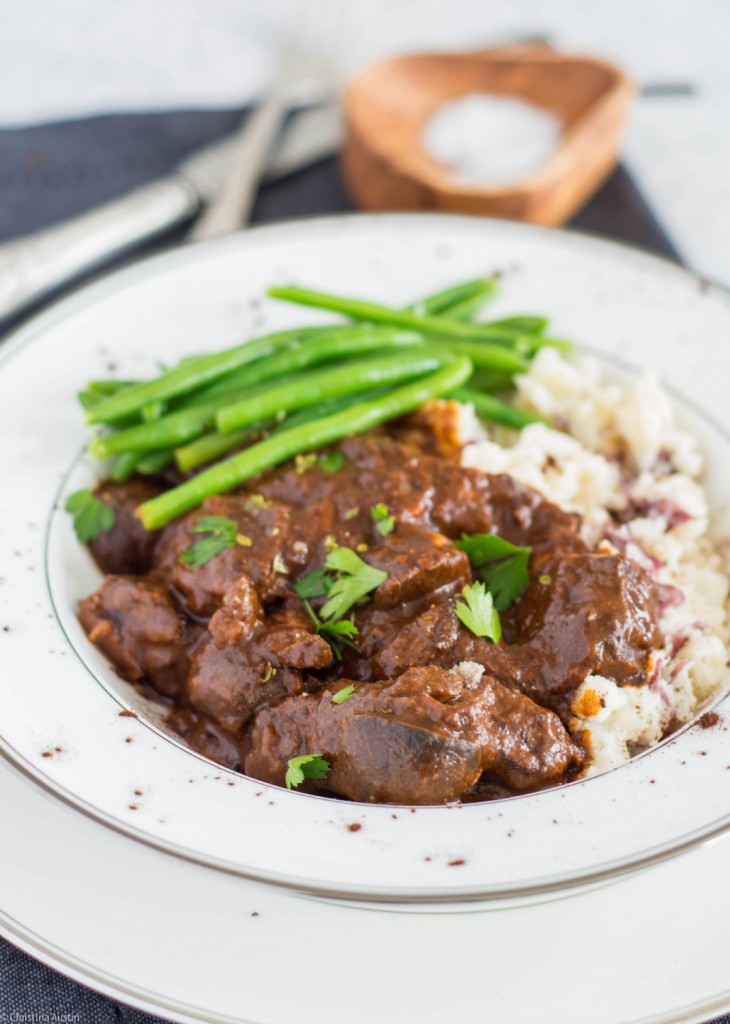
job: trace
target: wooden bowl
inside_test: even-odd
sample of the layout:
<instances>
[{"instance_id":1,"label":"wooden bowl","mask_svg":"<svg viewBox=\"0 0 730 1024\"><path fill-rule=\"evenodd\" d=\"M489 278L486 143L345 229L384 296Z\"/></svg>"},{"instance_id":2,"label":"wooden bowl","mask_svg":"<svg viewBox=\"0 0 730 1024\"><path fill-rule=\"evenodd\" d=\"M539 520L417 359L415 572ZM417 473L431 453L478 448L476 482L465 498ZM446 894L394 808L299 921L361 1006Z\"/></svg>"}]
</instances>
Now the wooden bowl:
<instances>
[{"instance_id":1,"label":"wooden bowl","mask_svg":"<svg viewBox=\"0 0 730 1024\"><path fill-rule=\"evenodd\" d=\"M634 88L617 68L601 60L565 56L544 48L517 47L458 54L413 55L378 63L356 77L347 88L345 98L345 140L341 159L346 183L355 204L366 210L437 209L517 219L545 225L560 225L594 193L616 165L620 133ZM426 120L438 106L475 92L517 97L553 112L563 124L561 141L550 159L534 172L508 187L485 188L462 182L421 147L420 136Z\"/></svg>"}]
</instances>

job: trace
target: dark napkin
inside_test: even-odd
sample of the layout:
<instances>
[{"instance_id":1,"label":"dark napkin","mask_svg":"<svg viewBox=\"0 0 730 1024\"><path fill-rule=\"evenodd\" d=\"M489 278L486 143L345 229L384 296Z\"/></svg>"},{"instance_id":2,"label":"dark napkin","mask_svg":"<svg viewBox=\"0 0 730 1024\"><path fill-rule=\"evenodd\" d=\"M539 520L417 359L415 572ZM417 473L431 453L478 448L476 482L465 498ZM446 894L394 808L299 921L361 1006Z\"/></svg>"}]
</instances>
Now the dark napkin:
<instances>
[{"instance_id":1,"label":"dark napkin","mask_svg":"<svg viewBox=\"0 0 730 1024\"><path fill-rule=\"evenodd\" d=\"M0 131L0 240L21 236L73 216L172 171L187 153L237 127L242 112L177 112L104 116L63 123ZM77 1014L80 1024L151 1024L159 1019L105 998L44 966L0 939L0 1013ZM570 222L573 228L626 241L680 262L680 257L647 202L626 170L619 167L600 191ZM352 210L334 159L324 160L261 190L252 216L255 224L308 215ZM174 232L146 251L176 242L183 232ZM730 1024L730 1017L723 1017L716 1024Z\"/></svg>"},{"instance_id":2,"label":"dark napkin","mask_svg":"<svg viewBox=\"0 0 730 1024\"><path fill-rule=\"evenodd\" d=\"M0 242L50 226L87 210L173 171L186 154L238 127L243 111L189 111L127 115L109 115L62 123L0 131ZM628 173L619 167L596 197L572 219L571 227L616 238L679 260L678 254ZM320 162L262 189L253 212L253 223L352 210L334 158ZM174 244L185 232L177 230L138 251L136 255ZM3 326L6 331L41 307L37 307ZM125 256L110 266L127 262L134 257Z\"/></svg>"}]
</instances>

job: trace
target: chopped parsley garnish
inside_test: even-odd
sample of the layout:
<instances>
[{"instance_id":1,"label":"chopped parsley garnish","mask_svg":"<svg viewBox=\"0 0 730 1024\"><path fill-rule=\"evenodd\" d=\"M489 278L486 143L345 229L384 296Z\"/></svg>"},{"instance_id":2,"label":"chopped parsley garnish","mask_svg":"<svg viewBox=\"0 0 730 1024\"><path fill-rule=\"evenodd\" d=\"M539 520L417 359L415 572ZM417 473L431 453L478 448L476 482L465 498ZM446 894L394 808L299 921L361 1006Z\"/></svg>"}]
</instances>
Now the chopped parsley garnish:
<instances>
[{"instance_id":1,"label":"chopped parsley garnish","mask_svg":"<svg viewBox=\"0 0 730 1024\"><path fill-rule=\"evenodd\" d=\"M311 599L327 596L333 586L334 580L323 568L312 572L294 582L294 590L302 600L306 610L316 627L316 632L328 642L335 658L341 660L342 656L339 645L344 644L357 652L358 648L351 638L358 635L358 630L354 623L347 619L342 619L334 621L323 621L311 605Z\"/></svg>"},{"instance_id":2,"label":"chopped parsley garnish","mask_svg":"<svg viewBox=\"0 0 730 1024\"><path fill-rule=\"evenodd\" d=\"M65 506L65 510L72 515L75 534L81 543L88 543L95 540L103 533L109 532L114 526L116 515L113 507L103 502L89 490L79 490L68 497Z\"/></svg>"},{"instance_id":3,"label":"chopped parsley garnish","mask_svg":"<svg viewBox=\"0 0 730 1024\"><path fill-rule=\"evenodd\" d=\"M318 569L297 580L294 584L294 588L297 595L303 599L310 599L325 596L329 593L332 581L324 569Z\"/></svg>"},{"instance_id":4,"label":"chopped parsley garnish","mask_svg":"<svg viewBox=\"0 0 730 1024\"><path fill-rule=\"evenodd\" d=\"M335 619L342 618L348 610L387 579L388 573L373 567L366 563L351 549L344 547L336 547L328 552L325 564L326 568L339 574L334 580L328 592L328 599L321 611L322 619Z\"/></svg>"},{"instance_id":5,"label":"chopped parsley garnish","mask_svg":"<svg viewBox=\"0 0 730 1024\"><path fill-rule=\"evenodd\" d=\"M325 779L330 771L330 763L318 754L307 754L289 759L285 779L286 789L296 788L307 779Z\"/></svg>"},{"instance_id":6,"label":"chopped parsley garnish","mask_svg":"<svg viewBox=\"0 0 730 1024\"><path fill-rule=\"evenodd\" d=\"M336 472L340 470L344 463L344 455L339 451L334 451L320 456L314 453L298 454L295 458L295 469L298 474L302 475L316 465L327 472Z\"/></svg>"},{"instance_id":7,"label":"chopped parsley garnish","mask_svg":"<svg viewBox=\"0 0 730 1024\"><path fill-rule=\"evenodd\" d=\"M331 696L331 702L337 705L341 704L348 700L354 693L355 688L353 684L348 684Z\"/></svg>"},{"instance_id":8,"label":"chopped parsley garnish","mask_svg":"<svg viewBox=\"0 0 730 1024\"><path fill-rule=\"evenodd\" d=\"M246 511L253 512L267 508L272 504L271 500L267 499L262 495L258 493L253 493L247 500L244 506Z\"/></svg>"},{"instance_id":9,"label":"chopped parsley garnish","mask_svg":"<svg viewBox=\"0 0 730 1024\"><path fill-rule=\"evenodd\" d=\"M341 659L341 654L337 646L338 641L356 651L360 650L352 640L352 637L359 635L359 631L353 622L347 618L334 621L319 621L317 631L329 643L336 657Z\"/></svg>"},{"instance_id":10,"label":"chopped parsley garnish","mask_svg":"<svg viewBox=\"0 0 730 1024\"><path fill-rule=\"evenodd\" d=\"M319 634L329 643L335 658L342 659L340 644L355 650L359 650L352 638L360 634L353 621L344 617L351 607L372 591L386 579L388 574L367 564L352 549L334 546L328 553L324 569L316 570L294 582L295 591L302 601ZM323 597L328 597L319 614L312 607L311 600Z\"/></svg>"},{"instance_id":11,"label":"chopped parsley garnish","mask_svg":"<svg viewBox=\"0 0 730 1024\"><path fill-rule=\"evenodd\" d=\"M495 534L476 534L470 535L463 533L460 541L455 542L456 546L465 553L492 595L496 609L500 612L506 611L515 599L521 596L529 583L528 563L532 548L528 546L522 547L514 545Z\"/></svg>"},{"instance_id":12,"label":"chopped parsley garnish","mask_svg":"<svg viewBox=\"0 0 730 1024\"><path fill-rule=\"evenodd\" d=\"M462 593L466 603L457 600L454 608L456 615L465 626L478 637L485 637L496 643L500 640L502 631L498 612L494 605L493 597L482 582L476 582L465 587Z\"/></svg>"},{"instance_id":13,"label":"chopped parsley garnish","mask_svg":"<svg viewBox=\"0 0 730 1024\"><path fill-rule=\"evenodd\" d=\"M386 536L392 532L395 524L395 517L389 514L387 506L381 502L371 507L371 515L377 529L382 536Z\"/></svg>"},{"instance_id":14,"label":"chopped parsley garnish","mask_svg":"<svg viewBox=\"0 0 730 1024\"><path fill-rule=\"evenodd\" d=\"M181 555L181 561L192 568L197 568L205 564L222 551L228 548L235 548L238 543L244 546L251 546L252 542L250 538L238 533L236 522L226 517L214 516L202 516L194 526L190 527L189 532L193 534L205 534L206 536L192 544L190 548Z\"/></svg>"},{"instance_id":15,"label":"chopped parsley garnish","mask_svg":"<svg viewBox=\"0 0 730 1024\"><path fill-rule=\"evenodd\" d=\"M333 451L320 457L319 464L323 470L334 473L340 470L344 463L344 455L339 451Z\"/></svg>"},{"instance_id":16,"label":"chopped parsley garnish","mask_svg":"<svg viewBox=\"0 0 730 1024\"><path fill-rule=\"evenodd\" d=\"M306 454L298 454L295 458L295 469L297 474L302 475L317 462L317 456L313 453L308 453Z\"/></svg>"}]
</instances>

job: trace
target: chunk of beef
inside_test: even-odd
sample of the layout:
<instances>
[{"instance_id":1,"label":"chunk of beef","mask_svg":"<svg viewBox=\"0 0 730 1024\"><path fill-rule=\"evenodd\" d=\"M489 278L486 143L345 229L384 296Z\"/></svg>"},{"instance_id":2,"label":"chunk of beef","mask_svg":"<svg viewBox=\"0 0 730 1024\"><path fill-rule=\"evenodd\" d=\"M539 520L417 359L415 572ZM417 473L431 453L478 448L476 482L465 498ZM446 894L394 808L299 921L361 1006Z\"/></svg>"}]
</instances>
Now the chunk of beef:
<instances>
[{"instance_id":1,"label":"chunk of beef","mask_svg":"<svg viewBox=\"0 0 730 1024\"><path fill-rule=\"evenodd\" d=\"M300 672L284 669L276 669L270 662L262 661L256 647L232 645L220 648L211 640L204 640L194 652L187 684L187 699L194 708L203 712L229 733L237 735L248 721L254 710L262 704L277 701L288 694L294 694L303 691Z\"/></svg>"},{"instance_id":2,"label":"chunk of beef","mask_svg":"<svg viewBox=\"0 0 730 1024\"><path fill-rule=\"evenodd\" d=\"M553 562L550 573L531 583L529 590L505 618L507 642L496 643L472 635L457 619L451 601L435 601L385 637L381 647L374 646L366 623L361 628L373 678L390 678L409 667L434 663L447 668L463 660L475 660L505 685L516 688L547 707L564 711L564 695L576 689L589 674L602 674L622 684L637 685L647 681L649 652L663 645L658 623L659 593L657 585L639 565L622 555L570 554Z\"/></svg>"},{"instance_id":3,"label":"chunk of beef","mask_svg":"<svg viewBox=\"0 0 730 1024\"><path fill-rule=\"evenodd\" d=\"M214 634L210 641L201 643L194 653L187 683L187 698L193 707L203 712L231 734L238 735L256 708L263 704L276 702L286 695L303 692L301 670L324 668L333 660L328 643L312 631L311 622L304 611L292 605L286 605L264 619L259 617L246 634L231 643L220 643L224 636Z\"/></svg>"},{"instance_id":4,"label":"chunk of beef","mask_svg":"<svg viewBox=\"0 0 730 1024\"><path fill-rule=\"evenodd\" d=\"M453 602L448 600L428 602L420 613L412 612L399 627L387 630L383 628L372 630L369 624L362 623L359 615L357 620L363 639L361 649L368 654L373 678L378 679L394 678L410 667L436 664L449 668L461 661L475 660L482 661L488 643L481 642L462 626L455 613Z\"/></svg>"},{"instance_id":5,"label":"chunk of beef","mask_svg":"<svg viewBox=\"0 0 730 1024\"><path fill-rule=\"evenodd\" d=\"M388 573L387 579L376 589L374 596L375 607L379 609L391 609L442 588L449 588L450 592L455 592L471 581L471 572L467 556L442 534L434 532L417 524L404 523L397 525L392 533L385 537L367 553L366 559L369 564Z\"/></svg>"},{"instance_id":6,"label":"chunk of beef","mask_svg":"<svg viewBox=\"0 0 730 1024\"><path fill-rule=\"evenodd\" d=\"M221 604L223 596L233 582L243 575L249 576L263 600L285 592L282 575L277 572L275 558L280 557L289 526L289 509L283 504L272 504L262 508L251 504L248 495L215 497L207 500L201 508L174 522L165 529L159 543L155 560L156 571L167 575L170 584L181 597L192 614L201 617L210 617ZM219 516L236 521L238 534L247 540L218 553L203 565L192 567L181 560L182 556L200 536L189 532L202 516Z\"/></svg>"},{"instance_id":7,"label":"chunk of beef","mask_svg":"<svg viewBox=\"0 0 730 1024\"><path fill-rule=\"evenodd\" d=\"M568 692L578 687L589 673L596 673L614 679L620 684L641 684L647 680L649 651L662 646L663 640L659 625L659 588L652 578L634 561L620 554L586 554L566 555L557 560L543 582L533 585L533 593L516 608L514 625L520 640L509 648L512 682L535 699L551 703L552 695Z\"/></svg>"},{"instance_id":8,"label":"chunk of beef","mask_svg":"<svg viewBox=\"0 0 730 1024\"><path fill-rule=\"evenodd\" d=\"M175 707L168 715L167 723L171 729L183 738L191 748L211 760L228 768L238 771L241 767L241 757L236 739L208 717L190 708Z\"/></svg>"},{"instance_id":9,"label":"chunk of beef","mask_svg":"<svg viewBox=\"0 0 730 1024\"><path fill-rule=\"evenodd\" d=\"M80 602L79 611L80 620L90 639L113 663L120 675L132 681L146 679L165 696L177 696L182 690L189 666L188 652L197 632L188 626L176 608L163 581L155 577L109 576L96 593Z\"/></svg>"},{"instance_id":10,"label":"chunk of beef","mask_svg":"<svg viewBox=\"0 0 730 1024\"><path fill-rule=\"evenodd\" d=\"M245 764L246 774L282 786L289 758L317 752L332 765L326 780L308 782L307 789L325 789L358 801L421 804L445 803L462 797L486 770L518 790L538 788L559 781L583 762L583 753L567 734L556 716L490 678L481 678L481 667L464 663L452 672L430 666L407 671L397 679L375 684L357 684L354 694L342 704L333 704L332 697L348 680L331 683L319 694L293 697L258 712L250 735Z\"/></svg>"},{"instance_id":11,"label":"chunk of beef","mask_svg":"<svg viewBox=\"0 0 730 1024\"><path fill-rule=\"evenodd\" d=\"M137 507L144 502L158 495L162 489L160 485L139 477L134 477L124 483L104 482L96 491L96 497L114 509L115 519L112 529L99 535L89 546L95 561L103 573L121 575L147 573L151 567L154 551L160 531L146 531L135 514Z\"/></svg>"},{"instance_id":12,"label":"chunk of beef","mask_svg":"<svg viewBox=\"0 0 730 1024\"><path fill-rule=\"evenodd\" d=\"M578 515L564 511L544 498L541 494L508 474L487 475L489 483L490 502L493 514L493 531L512 543L533 548L531 567L535 574L539 571L538 561L558 550L562 552L582 552L588 550L579 535L580 519Z\"/></svg>"}]
</instances>

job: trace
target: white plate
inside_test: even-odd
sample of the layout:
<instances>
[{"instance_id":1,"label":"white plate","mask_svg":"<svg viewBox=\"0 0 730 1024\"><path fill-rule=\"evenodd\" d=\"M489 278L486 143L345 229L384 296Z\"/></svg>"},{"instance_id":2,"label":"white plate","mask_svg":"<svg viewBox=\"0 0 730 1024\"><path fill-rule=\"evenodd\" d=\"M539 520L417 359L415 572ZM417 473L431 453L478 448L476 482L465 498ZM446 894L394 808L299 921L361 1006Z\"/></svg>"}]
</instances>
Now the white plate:
<instances>
[{"instance_id":1,"label":"white plate","mask_svg":"<svg viewBox=\"0 0 730 1024\"><path fill-rule=\"evenodd\" d=\"M319 314L258 300L267 285L288 280L398 303L478 272L505 271L498 311L542 311L553 317L555 332L585 343L608 360L655 370L686 403L685 414L701 437L709 457L708 485L717 508L730 506L729 444L730 406L726 401L725 340L730 333L730 304L724 294L710 293L685 272L630 250L566 234L466 217L404 216L331 218L274 227L155 258L88 288L22 330L5 350L0 375L0 474L0 535L11 548L0 593L4 669L0 681L0 742L7 757L86 813L150 844L238 874L308 891L361 899L417 901L531 897L585 884L654 861L723 831L730 825L730 739L724 726L687 729L659 749L606 776L547 792L487 805L414 809L356 805L278 790L227 772L188 751L153 724L118 716L122 705L149 711L88 643L75 620L75 603L99 581L88 556L75 541L66 515L51 509L90 475L89 463L79 457L86 435L74 394L87 379L113 372L133 377L154 372L158 362L234 343L251 331L317 321Z\"/></svg>"},{"instance_id":2,"label":"white plate","mask_svg":"<svg viewBox=\"0 0 730 1024\"><path fill-rule=\"evenodd\" d=\"M368 911L302 897L186 862L149 848L78 814L0 765L0 805L3 809L3 837L0 846L0 933L40 960L103 993L175 1021L229 1024L595 1024L686 1024L707 1020L730 1006L727 960L730 893L726 882L730 837L578 897L518 909L435 914ZM4 1003L7 1013L30 1009Z\"/></svg>"}]
</instances>

